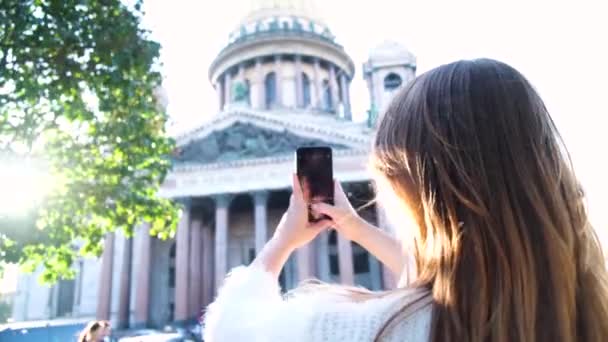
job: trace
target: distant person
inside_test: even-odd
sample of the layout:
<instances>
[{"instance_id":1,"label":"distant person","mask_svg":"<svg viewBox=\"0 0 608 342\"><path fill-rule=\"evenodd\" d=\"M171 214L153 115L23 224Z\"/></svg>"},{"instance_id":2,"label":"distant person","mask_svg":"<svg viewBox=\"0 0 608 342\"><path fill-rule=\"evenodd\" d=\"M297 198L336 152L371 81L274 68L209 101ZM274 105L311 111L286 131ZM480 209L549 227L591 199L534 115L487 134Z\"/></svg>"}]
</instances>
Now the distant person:
<instances>
[{"instance_id":1,"label":"distant person","mask_svg":"<svg viewBox=\"0 0 608 342\"><path fill-rule=\"evenodd\" d=\"M102 337L104 341L110 341L111 339L111 325L109 321L100 321L101 324L103 329L102 332Z\"/></svg>"},{"instance_id":2,"label":"distant person","mask_svg":"<svg viewBox=\"0 0 608 342\"><path fill-rule=\"evenodd\" d=\"M105 321L90 321L87 325L83 330L78 338L78 342L100 342L104 341L104 339L110 335L110 326L109 322Z\"/></svg>"},{"instance_id":3,"label":"distant person","mask_svg":"<svg viewBox=\"0 0 608 342\"><path fill-rule=\"evenodd\" d=\"M238 267L233 270L207 313L204 332L206 342L225 341L485 341L545 341L549 342L608 341L608 281L602 252L585 210L583 194L555 126L540 97L527 80L515 69L498 61L483 59L457 62L439 67L421 75L395 97L379 125L370 159L378 196L397 232L397 240L365 222L350 205L339 184L335 183L335 206L316 204L313 209L332 218L309 226L302 191L295 177L289 207L272 238L249 267ZM380 292L342 286L310 284L293 290L287 297L281 297L277 277L289 256L328 226L364 247L397 275L406 268L404 253L414 254L418 278L410 285L403 284L396 290Z\"/></svg>"}]
</instances>

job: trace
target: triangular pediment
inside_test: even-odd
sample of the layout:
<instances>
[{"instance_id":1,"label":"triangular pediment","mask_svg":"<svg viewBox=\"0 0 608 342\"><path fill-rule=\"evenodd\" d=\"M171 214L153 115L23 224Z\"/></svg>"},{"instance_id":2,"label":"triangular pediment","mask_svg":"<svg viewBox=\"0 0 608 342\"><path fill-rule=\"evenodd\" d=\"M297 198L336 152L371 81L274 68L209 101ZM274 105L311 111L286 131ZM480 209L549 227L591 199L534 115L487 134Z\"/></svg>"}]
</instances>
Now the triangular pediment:
<instances>
[{"instance_id":1,"label":"triangular pediment","mask_svg":"<svg viewBox=\"0 0 608 342\"><path fill-rule=\"evenodd\" d=\"M299 146L329 146L336 150L348 149L349 147L343 144L325 141L321 139L308 137L296 134L285 128L281 130L275 130L257 126L250 122L236 121L229 126L219 130L215 130L206 135L190 141L179 148L174 158L177 163L188 163L205 164L227 162L241 160L264 158L292 154Z\"/></svg>"}]
</instances>

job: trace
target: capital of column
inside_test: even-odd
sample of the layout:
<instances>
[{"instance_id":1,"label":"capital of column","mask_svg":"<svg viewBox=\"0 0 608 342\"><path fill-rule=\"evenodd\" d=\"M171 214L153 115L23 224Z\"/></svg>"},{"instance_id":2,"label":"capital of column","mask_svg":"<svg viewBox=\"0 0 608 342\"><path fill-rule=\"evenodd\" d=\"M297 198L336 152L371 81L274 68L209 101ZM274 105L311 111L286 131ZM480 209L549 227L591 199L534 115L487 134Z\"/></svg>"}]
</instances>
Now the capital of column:
<instances>
[{"instance_id":1,"label":"capital of column","mask_svg":"<svg viewBox=\"0 0 608 342\"><path fill-rule=\"evenodd\" d=\"M263 76L262 69L262 58L260 57L256 57L255 60L255 68L257 72L258 82L263 82L264 74Z\"/></svg>"},{"instance_id":2,"label":"capital of column","mask_svg":"<svg viewBox=\"0 0 608 342\"><path fill-rule=\"evenodd\" d=\"M227 208L230 204L232 200L235 196L231 194L218 194L211 197L214 199L217 208Z\"/></svg>"},{"instance_id":3,"label":"capital of column","mask_svg":"<svg viewBox=\"0 0 608 342\"><path fill-rule=\"evenodd\" d=\"M253 195L254 203L255 205L259 205L266 204L269 196L269 191L261 190L263 191L257 191L252 194Z\"/></svg>"}]
</instances>

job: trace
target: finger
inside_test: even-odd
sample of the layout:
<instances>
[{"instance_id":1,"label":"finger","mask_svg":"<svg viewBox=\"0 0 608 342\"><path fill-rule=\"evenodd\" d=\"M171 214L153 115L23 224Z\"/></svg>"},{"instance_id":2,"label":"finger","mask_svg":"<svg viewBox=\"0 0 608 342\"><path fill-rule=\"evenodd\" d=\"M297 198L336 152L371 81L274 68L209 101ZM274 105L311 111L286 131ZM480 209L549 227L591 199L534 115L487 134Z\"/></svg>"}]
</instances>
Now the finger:
<instances>
[{"instance_id":1,"label":"finger","mask_svg":"<svg viewBox=\"0 0 608 342\"><path fill-rule=\"evenodd\" d=\"M293 196L295 200L302 201L304 200L299 178L294 172L292 175L292 180Z\"/></svg>"},{"instance_id":2,"label":"finger","mask_svg":"<svg viewBox=\"0 0 608 342\"><path fill-rule=\"evenodd\" d=\"M339 216L339 211L335 206L328 204L324 202L319 202L312 204L311 207L317 213L326 215L334 219L338 216Z\"/></svg>"},{"instance_id":3,"label":"finger","mask_svg":"<svg viewBox=\"0 0 608 342\"><path fill-rule=\"evenodd\" d=\"M315 222L309 225L308 229L318 230L320 231L331 227L333 223L332 221L327 219L324 219L317 222Z\"/></svg>"}]
</instances>

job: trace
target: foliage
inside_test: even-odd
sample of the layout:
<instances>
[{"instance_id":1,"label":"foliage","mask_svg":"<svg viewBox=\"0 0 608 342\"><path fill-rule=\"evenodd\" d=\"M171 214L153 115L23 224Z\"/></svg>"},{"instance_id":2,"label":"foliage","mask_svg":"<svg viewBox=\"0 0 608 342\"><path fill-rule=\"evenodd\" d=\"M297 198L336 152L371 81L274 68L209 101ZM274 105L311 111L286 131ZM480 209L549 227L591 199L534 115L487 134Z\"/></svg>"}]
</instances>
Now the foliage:
<instances>
[{"instance_id":1,"label":"foliage","mask_svg":"<svg viewBox=\"0 0 608 342\"><path fill-rule=\"evenodd\" d=\"M104 235L119 228L130 235L134 226L142 220L152 223L152 234L166 239L174 233L177 217L177 209L173 202L157 197L158 188L171 166L169 156L175 143L165 133L166 113L158 104L155 92L162 80L158 68L159 44L149 39L146 31L140 28L140 1L131 9L120 1L35 0L31 1L0 1L0 150L5 154L26 154L44 159L55 182L52 192L47 196L37 215L37 234L15 234L17 230L36 232L32 225L0 222L0 246L4 251L3 259L17 260L30 271L39 266L45 267L42 277L45 282L54 282L59 277L72 277L71 264L78 255L100 255Z\"/></svg>"}]
</instances>

